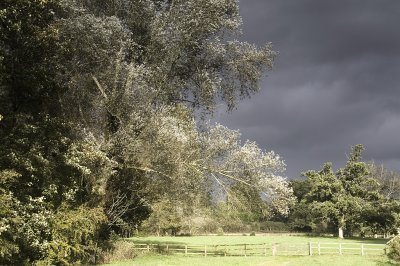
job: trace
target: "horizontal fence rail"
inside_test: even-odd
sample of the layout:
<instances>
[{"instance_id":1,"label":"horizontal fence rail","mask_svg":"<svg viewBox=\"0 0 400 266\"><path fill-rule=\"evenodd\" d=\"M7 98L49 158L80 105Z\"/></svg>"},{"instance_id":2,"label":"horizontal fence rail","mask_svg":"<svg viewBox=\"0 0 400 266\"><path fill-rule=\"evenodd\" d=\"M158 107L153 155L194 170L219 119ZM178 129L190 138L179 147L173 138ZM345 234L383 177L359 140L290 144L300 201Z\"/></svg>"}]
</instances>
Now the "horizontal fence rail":
<instances>
[{"instance_id":1,"label":"horizontal fence rail","mask_svg":"<svg viewBox=\"0 0 400 266\"><path fill-rule=\"evenodd\" d=\"M380 255L386 255L386 245L382 244L347 243L339 243L313 242L309 242L309 252L312 255L336 254L343 255L371 255L375 256Z\"/></svg>"},{"instance_id":2,"label":"horizontal fence rail","mask_svg":"<svg viewBox=\"0 0 400 266\"><path fill-rule=\"evenodd\" d=\"M373 256L386 255L386 245L382 244L369 244L347 243L307 242L309 243L298 243L294 244L288 243L258 244L243 244L221 245L196 245L174 244L142 244L134 243L133 246L134 250L140 252L153 252L163 254L182 254L186 256L194 255L211 256L294 256L292 255L302 256L309 255L309 256L334 254L339 255L350 255Z\"/></svg>"}]
</instances>

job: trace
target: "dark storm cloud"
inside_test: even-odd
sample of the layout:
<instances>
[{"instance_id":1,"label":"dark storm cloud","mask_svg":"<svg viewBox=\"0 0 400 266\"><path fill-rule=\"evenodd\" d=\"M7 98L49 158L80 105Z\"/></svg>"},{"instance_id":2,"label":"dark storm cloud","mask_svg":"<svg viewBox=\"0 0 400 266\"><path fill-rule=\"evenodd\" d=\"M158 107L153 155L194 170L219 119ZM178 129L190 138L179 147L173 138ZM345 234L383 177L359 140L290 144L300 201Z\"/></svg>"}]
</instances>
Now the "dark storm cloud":
<instances>
[{"instance_id":1,"label":"dark storm cloud","mask_svg":"<svg viewBox=\"0 0 400 266\"><path fill-rule=\"evenodd\" d=\"M263 148L275 150L284 157L288 166L287 176L296 177L301 171L318 168L324 161L331 161L338 167L343 166L350 146L359 143L366 145L365 159L373 159L389 168L400 169L400 1L394 0L257 0L241 0L240 5L244 23L243 40L261 45L271 41L279 54L274 68L261 83L262 91L254 97L241 103L236 111L230 114L221 113L217 120L231 128L237 128L242 131L244 138L257 141Z\"/></svg>"}]
</instances>

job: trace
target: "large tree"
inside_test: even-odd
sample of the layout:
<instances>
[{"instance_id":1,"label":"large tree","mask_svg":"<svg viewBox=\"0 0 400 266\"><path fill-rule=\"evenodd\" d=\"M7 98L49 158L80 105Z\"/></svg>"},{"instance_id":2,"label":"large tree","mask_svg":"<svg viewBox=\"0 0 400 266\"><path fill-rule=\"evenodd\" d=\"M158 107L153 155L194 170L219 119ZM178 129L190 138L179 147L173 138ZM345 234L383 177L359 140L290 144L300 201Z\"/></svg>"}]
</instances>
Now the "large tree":
<instances>
[{"instance_id":1,"label":"large tree","mask_svg":"<svg viewBox=\"0 0 400 266\"><path fill-rule=\"evenodd\" d=\"M55 264L88 262L99 239L98 232L118 231L128 224L135 226L148 216L152 204L163 201L189 203L201 193L212 196L210 189L220 185L226 193L233 193L232 187L239 183L251 187L253 195L258 195L280 212L286 212L291 192L283 178L278 175L285 167L278 155L264 151L251 142L241 143L238 132L219 126L202 126L194 117L199 113L204 119L222 100L231 111L240 99L259 91L258 81L263 72L271 67L275 54L268 43L263 49L236 39L241 25L237 0L133 0L80 1L72 0L5 0L0 3L0 114L5 117L0 122L0 143L1 207L1 264L26 264L40 260ZM69 239L70 231L62 229L72 226L85 233ZM35 216L43 220L36 224L30 222ZM13 207L19 210L10 218L9 214ZM69 259L64 259L63 254L70 254ZM91 216L85 221L84 213ZM58 249L56 243L64 243Z\"/></svg>"},{"instance_id":2,"label":"large tree","mask_svg":"<svg viewBox=\"0 0 400 266\"><path fill-rule=\"evenodd\" d=\"M345 228L351 235L351 230L360 225L362 221L360 221L361 214L372 204L376 202L380 197L377 183L373 179L368 176L368 169L366 163L361 161L362 145L356 145L353 148L345 167L340 169L335 174L330 163L325 164L321 171L309 171L303 174L310 180L311 188L305 199L314 213L315 218L334 223L338 230L338 237L343 238Z\"/></svg>"}]
</instances>

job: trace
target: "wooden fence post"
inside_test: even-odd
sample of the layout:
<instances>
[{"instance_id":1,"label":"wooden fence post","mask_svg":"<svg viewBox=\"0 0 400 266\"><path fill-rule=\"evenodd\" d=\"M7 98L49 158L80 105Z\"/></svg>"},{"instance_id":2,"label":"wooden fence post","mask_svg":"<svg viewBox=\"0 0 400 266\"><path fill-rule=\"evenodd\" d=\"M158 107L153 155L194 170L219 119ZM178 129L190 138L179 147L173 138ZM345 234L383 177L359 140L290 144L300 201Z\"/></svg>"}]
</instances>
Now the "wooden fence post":
<instances>
[{"instance_id":1,"label":"wooden fence post","mask_svg":"<svg viewBox=\"0 0 400 266\"><path fill-rule=\"evenodd\" d=\"M207 254L207 245L205 245L204 250L204 255L206 258Z\"/></svg>"},{"instance_id":2,"label":"wooden fence post","mask_svg":"<svg viewBox=\"0 0 400 266\"><path fill-rule=\"evenodd\" d=\"M364 244L361 244L361 255L364 256Z\"/></svg>"},{"instance_id":3,"label":"wooden fence post","mask_svg":"<svg viewBox=\"0 0 400 266\"><path fill-rule=\"evenodd\" d=\"M244 245L244 256L247 257L247 253L246 250L247 252L247 247L245 243Z\"/></svg>"},{"instance_id":4,"label":"wooden fence post","mask_svg":"<svg viewBox=\"0 0 400 266\"><path fill-rule=\"evenodd\" d=\"M276 254L276 243L273 243L272 246L272 256L275 256Z\"/></svg>"},{"instance_id":5,"label":"wooden fence post","mask_svg":"<svg viewBox=\"0 0 400 266\"><path fill-rule=\"evenodd\" d=\"M149 252L150 251L150 247L148 243L147 245L147 251Z\"/></svg>"},{"instance_id":6,"label":"wooden fence post","mask_svg":"<svg viewBox=\"0 0 400 266\"><path fill-rule=\"evenodd\" d=\"M339 243L339 254L342 255L342 245L343 244Z\"/></svg>"},{"instance_id":7,"label":"wooden fence post","mask_svg":"<svg viewBox=\"0 0 400 266\"><path fill-rule=\"evenodd\" d=\"M309 249L309 256L312 256L312 242L310 242L308 243Z\"/></svg>"},{"instance_id":8,"label":"wooden fence post","mask_svg":"<svg viewBox=\"0 0 400 266\"><path fill-rule=\"evenodd\" d=\"M187 256L187 255L188 251L187 253L188 249L188 247L189 246L185 245L185 256Z\"/></svg>"}]
</instances>

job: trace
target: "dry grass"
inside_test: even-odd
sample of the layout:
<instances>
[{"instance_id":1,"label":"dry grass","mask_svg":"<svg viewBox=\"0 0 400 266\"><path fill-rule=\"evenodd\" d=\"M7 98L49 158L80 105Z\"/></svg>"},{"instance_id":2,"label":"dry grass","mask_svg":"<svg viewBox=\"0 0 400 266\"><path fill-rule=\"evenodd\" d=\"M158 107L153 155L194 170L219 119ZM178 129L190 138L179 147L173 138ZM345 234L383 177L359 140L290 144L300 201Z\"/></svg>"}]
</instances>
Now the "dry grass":
<instances>
[{"instance_id":1,"label":"dry grass","mask_svg":"<svg viewBox=\"0 0 400 266\"><path fill-rule=\"evenodd\" d=\"M103 252L101 256L101 261L105 263L108 263L116 261L130 260L134 259L137 255L133 248L133 246L132 242L121 240L114 242L113 247L108 250Z\"/></svg>"}]
</instances>

